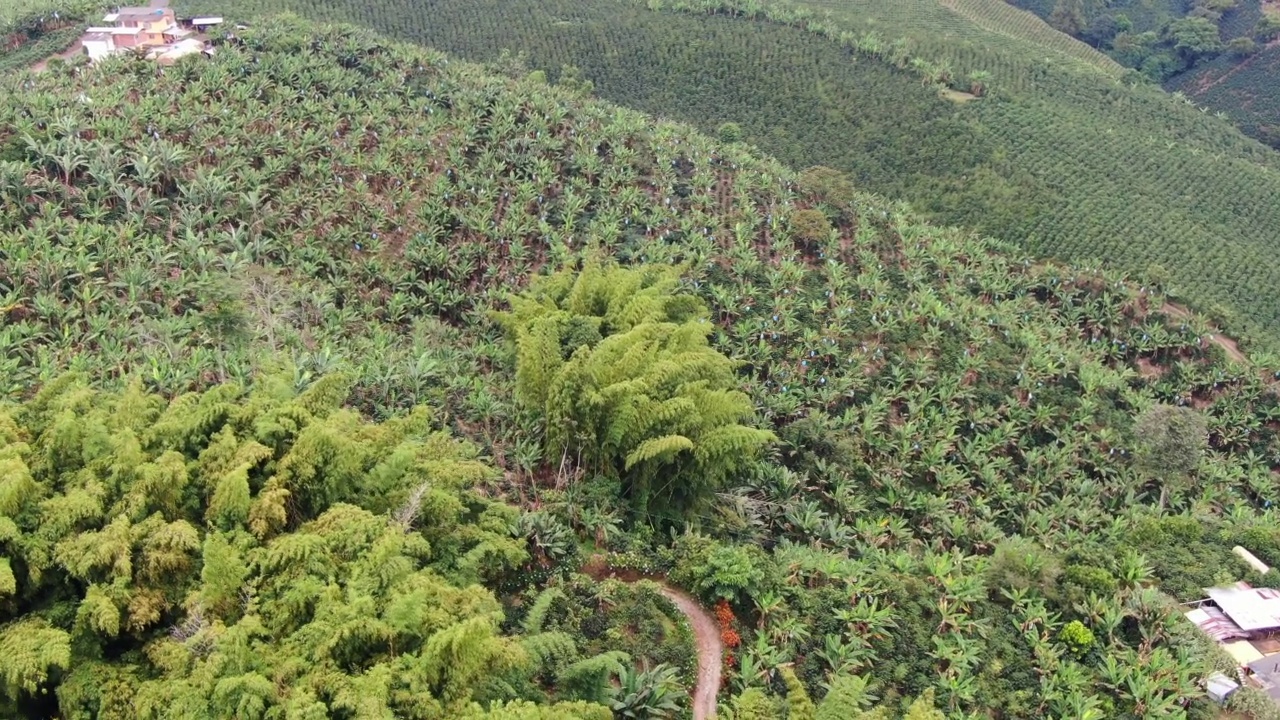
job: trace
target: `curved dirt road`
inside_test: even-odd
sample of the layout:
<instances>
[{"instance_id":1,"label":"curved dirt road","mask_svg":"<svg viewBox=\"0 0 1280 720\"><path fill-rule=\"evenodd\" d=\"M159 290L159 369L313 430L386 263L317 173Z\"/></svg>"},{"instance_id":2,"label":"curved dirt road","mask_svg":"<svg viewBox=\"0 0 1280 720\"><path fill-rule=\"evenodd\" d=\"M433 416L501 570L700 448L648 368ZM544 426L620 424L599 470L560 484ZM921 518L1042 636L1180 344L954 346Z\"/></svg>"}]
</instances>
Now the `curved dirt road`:
<instances>
[{"instance_id":1,"label":"curved dirt road","mask_svg":"<svg viewBox=\"0 0 1280 720\"><path fill-rule=\"evenodd\" d=\"M1241 351L1237 342L1233 339L1222 334L1219 330L1215 330L1211 341L1223 349L1230 359L1242 364L1248 364L1247 356ZM1183 319L1191 317L1191 313L1186 307L1167 302L1159 309L1165 314L1175 318Z\"/></svg>"},{"instance_id":2,"label":"curved dirt road","mask_svg":"<svg viewBox=\"0 0 1280 720\"><path fill-rule=\"evenodd\" d=\"M716 714L717 696L721 681L721 667L723 655L723 648L718 627L714 619L692 598L664 583L660 583L662 592L688 620L694 633L698 652L698 669L697 684L694 691L693 720L712 720Z\"/></svg>"},{"instance_id":3,"label":"curved dirt road","mask_svg":"<svg viewBox=\"0 0 1280 720\"><path fill-rule=\"evenodd\" d=\"M723 647L718 626L713 617L690 596L666 583L659 577L648 576L626 571L615 571L604 566L602 557L596 556L582 567L582 571L597 581L610 578L632 583L642 580L649 580L659 585L660 593L674 604L677 610L687 618L694 633L698 656L698 670L696 686L693 691L693 720L711 720L716 717L717 697L720 686L723 657Z\"/></svg>"}]
</instances>

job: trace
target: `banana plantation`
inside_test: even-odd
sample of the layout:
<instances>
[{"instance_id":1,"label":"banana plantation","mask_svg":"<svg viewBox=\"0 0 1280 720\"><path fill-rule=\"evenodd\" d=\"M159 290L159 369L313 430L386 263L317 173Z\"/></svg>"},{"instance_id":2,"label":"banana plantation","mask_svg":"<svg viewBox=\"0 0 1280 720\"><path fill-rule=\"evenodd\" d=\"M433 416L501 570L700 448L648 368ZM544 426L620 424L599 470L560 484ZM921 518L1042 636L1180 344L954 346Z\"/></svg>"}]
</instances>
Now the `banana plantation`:
<instances>
[{"instance_id":1,"label":"banana plantation","mask_svg":"<svg viewBox=\"0 0 1280 720\"><path fill-rule=\"evenodd\" d=\"M1279 564L1280 357L1229 355L1217 327L1171 302L1166 279L1031 259L1010 244L923 222L906 206L865 193L832 168L790 169L741 143L719 143L686 126L583 98L574 88L506 75L359 31L277 19L217 40L217 54L164 67L125 56L5 77L0 102L0 508L0 708L27 717L684 719L698 675L689 629L647 578L663 577L714 609L723 647L719 718L1215 718L1202 679L1235 664L1179 612L1203 587L1238 580L1280 587L1235 557L1234 544ZM1144 418L1190 416L1202 431L1178 465L1156 453ZM593 581L583 568L603 565L641 582Z\"/></svg>"},{"instance_id":2,"label":"banana plantation","mask_svg":"<svg viewBox=\"0 0 1280 720\"><path fill-rule=\"evenodd\" d=\"M350 2L345 0L178 0L182 11L226 15L245 20L284 11L327 22L350 22L522 76L538 70L552 81L588 79L600 98L712 132L725 121L739 124L745 140L796 169L821 164L846 172L865 190L903 200L935 223L960 225L1002 239L1032 254L1077 263L1104 261L1135 275L1160 266L1172 279L1168 289L1226 326L1246 344L1273 351L1280 348L1280 281L1272 257L1280 226L1276 152L1236 130L1228 117L1193 103L1198 87L1173 97L1100 53L999 0L457 0ZM1269 108L1269 86L1241 96L1235 78L1269 72L1265 52L1205 92L1206 97L1234 93L1236 107Z\"/></svg>"}]
</instances>

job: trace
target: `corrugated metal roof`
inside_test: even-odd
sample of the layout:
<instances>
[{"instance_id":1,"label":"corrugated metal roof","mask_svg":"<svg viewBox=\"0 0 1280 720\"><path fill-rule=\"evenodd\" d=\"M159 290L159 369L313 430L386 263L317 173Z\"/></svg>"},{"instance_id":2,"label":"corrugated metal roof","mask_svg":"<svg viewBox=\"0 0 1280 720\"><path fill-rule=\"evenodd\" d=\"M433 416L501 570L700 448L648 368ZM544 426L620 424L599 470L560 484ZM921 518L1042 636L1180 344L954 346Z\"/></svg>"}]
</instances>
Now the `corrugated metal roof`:
<instances>
[{"instance_id":1,"label":"corrugated metal roof","mask_svg":"<svg viewBox=\"0 0 1280 720\"><path fill-rule=\"evenodd\" d=\"M118 18L129 17L152 17L165 15L166 10L163 8L122 7L118 9L116 14Z\"/></svg>"},{"instance_id":2,"label":"corrugated metal roof","mask_svg":"<svg viewBox=\"0 0 1280 720\"><path fill-rule=\"evenodd\" d=\"M1262 657L1247 664L1251 671L1260 675L1274 675L1280 671L1280 654Z\"/></svg>"},{"instance_id":3,"label":"corrugated metal roof","mask_svg":"<svg viewBox=\"0 0 1280 720\"><path fill-rule=\"evenodd\" d=\"M1246 631L1280 627L1280 591L1269 588L1253 588L1244 583L1238 583L1234 586L1205 589L1209 596L1214 602L1237 626Z\"/></svg>"},{"instance_id":4,"label":"corrugated metal roof","mask_svg":"<svg viewBox=\"0 0 1280 720\"><path fill-rule=\"evenodd\" d=\"M1225 699L1240 687L1239 683L1220 672L1215 672L1206 679L1206 690L1209 696L1216 701L1221 702Z\"/></svg>"},{"instance_id":5,"label":"corrugated metal roof","mask_svg":"<svg viewBox=\"0 0 1280 720\"><path fill-rule=\"evenodd\" d=\"M1219 609L1211 606L1206 606L1188 611L1184 614L1187 618L1209 636L1220 642L1235 639L1247 638L1248 634L1237 625Z\"/></svg>"},{"instance_id":6,"label":"corrugated metal roof","mask_svg":"<svg viewBox=\"0 0 1280 720\"><path fill-rule=\"evenodd\" d=\"M158 49L157 59L165 63L172 62L182 57L200 53L204 48L204 44L198 40L190 39L186 39L172 45Z\"/></svg>"},{"instance_id":7,"label":"corrugated metal roof","mask_svg":"<svg viewBox=\"0 0 1280 720\"><path fill-rule=\"evenodd\" d=\"M223 23L225 20L221 17L202 17L192 19L191 22L194 25L214 25Z\"/></svg>"}]
</instances>

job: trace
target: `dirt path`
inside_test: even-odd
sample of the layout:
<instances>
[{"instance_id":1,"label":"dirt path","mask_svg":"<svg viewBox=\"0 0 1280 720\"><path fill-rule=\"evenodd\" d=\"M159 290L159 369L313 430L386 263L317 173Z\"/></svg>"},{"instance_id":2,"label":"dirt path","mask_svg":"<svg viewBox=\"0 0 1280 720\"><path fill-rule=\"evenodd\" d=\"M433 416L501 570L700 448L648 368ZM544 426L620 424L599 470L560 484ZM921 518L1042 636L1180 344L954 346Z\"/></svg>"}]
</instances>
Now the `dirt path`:
<instances>
[{"instance_id":1,"label":"dirt path","mask_svg":"<svg viewBox=\"0 0 1280 720\"><path fill-rule=\"evenodd\" d=\"M659 585L661 594L673 603L677 610L687 618L694 634L698 657L698 670L696 686L693 691L693 720L711 720L716 717L717 697L721 682L721 674L724 650L720 636L719 628L714 618L689 595L667 584L659 577L646 576L633 572L612 570L605 566L603 556L595 555L583 567L581 571L598 581L609 578L631 583L646 579Z\"/></svg>"},{"instance_id":2,"label":"dirt path","mask_svg":"<svg viewBox=\"0 0 1280 720\"><path fill-rule=\"evenodd\" d=\"M1211 336L1212 342L1222 348L1231 359L1242 364L1247 364L1247 357L1240 349L1238 343L1233 339L1215 330ZM1190 310L1176 304L1166 302L1161 308L1161 312L1172 317L1183 319L1191 317Z\"/></svg>"},{"instance_id":3,"label":"dirt path","mask_svg":"<svg viewBox=\"0 0 1280 720\"><path fill-rule=\"evenodd\" d=\"M81 53L83 45L80 39L77 39L65 50L54 55L40 60L32 65L31 68L34 72L42 72L47 69L48 61L54 58L58 58L65 61Z\"/></svg>"},{"instance_id":4,"label":"dirt path","mask_svg":"<svg viewBox=\"0 0 1280 720\"><path fill-rule=\"evenodd\" d=\"M661 591L689 621L695 635L698 654L698 671L697 684L694 691L693 720L711 720L716 716L717 696L721 681L721 671L723 651L719 630L715 621L693 598L661 582Z\"/></svg>"}]
</instances>

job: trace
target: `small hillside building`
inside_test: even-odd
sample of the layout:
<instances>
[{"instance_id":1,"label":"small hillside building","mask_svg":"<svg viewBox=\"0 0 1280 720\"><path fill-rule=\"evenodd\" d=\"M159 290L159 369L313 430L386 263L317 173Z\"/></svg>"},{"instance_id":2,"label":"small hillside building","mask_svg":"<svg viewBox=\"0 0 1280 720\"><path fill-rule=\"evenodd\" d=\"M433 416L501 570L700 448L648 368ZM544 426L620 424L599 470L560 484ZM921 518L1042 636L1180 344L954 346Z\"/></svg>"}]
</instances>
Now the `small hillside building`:
<instances>
[{"instance_id":1,"label":"small hillside building","mask_svg":"<svg viewBox=\"0 0 1280 720\"><path fill-rule=\"evenodd\" d=\"M141 29L141 45L159 45L171 41L166 39L167 35L179 30L174 11L166 7L148 7L144 8L134 7L124 7L103 17L104 23L110 23L120 29Z\"/></svg>"},{"instance_id":2,"label":"small hillside building","mask_svg":"<svg viewBox=\"0 0 1280 720\"><path fill-rule=\"evenodd\" d=\"M102 26L90 27L81 39L86 55L94 61L122 51L133 49L164 49L163 52L148 52L151 56L162 57L176 51L179 56L190 53L188 40L194 41L196 30L191 27L184 27L179 23L173 10L158 3L150 7L122 7L104 16Z\"/></svg>"},{"instance_id":3,"label":"small hillside building","mask_svg":"<svg viewBox=\"0 0 1280 720\"><path fill-rule=\"evenodd\" d=\"M224 20L222 17L202 17L198 18L194 18L189 21L190 26L198 32L205 32L214 27L223 24Z\"/></svg>"},{"instance_id":4,"label":"small hillside building","mask_svg":"<svg viewBox=\"0 0 1280 720\"><path fill-rule=\"evenodd\" d=\"M1207 588L1206 592L1212 602L1245 635L1261 633L1267 635L1280 629L1280 590L1269 588L1255 588L1241 582L1231 586Z\"/></svg>"},{"instance_id":5,"label":"small hillside building","mask_svg":"<svg viewBox=\"0 0 1280 720\"><path fill-rule=\"evenodd\" d=\"M1247 664L1247 675L1254 683L1262 689L1275 701L1280 701L1280 654L1266 656Z\"/></svg>"},{"instance_id":6,"label":"small hillside building","mask_svg":"<svg viewBox=\"0 0 1280 720\"><path fill-rule=\"evenodd\" d=\"M152 51L149 56L156 60L161 66L170 66L180 58L191 55L199 54L205 51L205 44L198 40L187 38L171 45L167 45Z\"/></svg>"},{"instance_id":7,"label":"small hillside building","mask_svg":"<svg viewBox=\"0 0 1280 720\"><path fill-rule=\"evenodd\" d=\"M82 36L81 42L86 54L90 59L95 61L113 54L116 50L117 46L111 32L91 31Z\"/></svg>"},{"instance_id":8,"label":"small hillside building","mask_svg":"<svg viewBox=\"0 0 1280 720\"><path fill-rule=\"evenodd\" d=\"M1221 705L1225 703L1234 692L1240 688L1239 683L1220 672L1215 672L1205 680L1206 692L1213 701Z\"/></svg>"}]
</instances>

